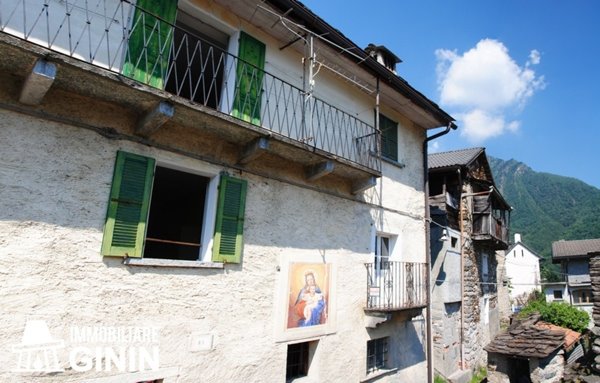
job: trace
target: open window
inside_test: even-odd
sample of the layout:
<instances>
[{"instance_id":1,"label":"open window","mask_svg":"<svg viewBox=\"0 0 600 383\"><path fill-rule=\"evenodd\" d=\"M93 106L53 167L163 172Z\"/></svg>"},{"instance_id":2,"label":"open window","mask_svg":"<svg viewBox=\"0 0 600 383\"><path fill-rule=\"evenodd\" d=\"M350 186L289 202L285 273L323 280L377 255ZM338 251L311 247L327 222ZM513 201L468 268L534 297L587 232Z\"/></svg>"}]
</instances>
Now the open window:
<instances>
[{"instance_id":1,"label":"open window","mask_svg":"<svg viewBox=\"0 0 600 383\"><path fill-rule=\"evenodd\" d=\"M177 14L173 45L170 54L171 63L165 88L169 92L217 110L220 104L223 91L224 76L229 38L228 34L210 25L203 22L184 11L180 9Z\"/></svg>"},{"instance_id":2,"label":"open window","mask_svg":"<svg viewBox=\"0 0 600 383\"><path fill-rule=\"evenodd\" d=\"M154 258L184 260L208 260L211 252L208 248L212 240L212 262L240 263L241 259L246 187L246 181L225 175L206 176L161 165L151 158L120 151L117 155L102 245L102 254L106 256L122 256L136 258ZM219 183L218 192L215 186Z\"/></svg>"},{"instance_id":3,"label":"open window","mask_svg":"<svg viewBox=\"0 0 600 383\"><path fill-rule=\"evenodd\" d=\"M261 116L266 48L265 44L244 32L239 32L239 40L234 44L230 44L230 37L235 33L232 29L210 19L208 23L189 1L159 0L138 0L131 23L123 68L124 75L149 85L169 92L200 104L231 114L235 117L256 125L261 125ZM227 53L230 46L239 46L237 59ZM224 97L228 93L234 97Z\"/></svg>"}]
</instances>

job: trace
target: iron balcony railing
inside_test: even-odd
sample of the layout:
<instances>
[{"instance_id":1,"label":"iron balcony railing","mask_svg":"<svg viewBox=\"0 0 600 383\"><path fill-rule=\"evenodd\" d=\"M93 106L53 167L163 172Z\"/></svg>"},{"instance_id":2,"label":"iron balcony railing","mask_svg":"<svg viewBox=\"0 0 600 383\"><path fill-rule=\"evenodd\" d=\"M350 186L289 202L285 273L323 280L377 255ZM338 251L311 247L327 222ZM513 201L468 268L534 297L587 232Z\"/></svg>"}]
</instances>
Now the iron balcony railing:
<instances>
[{"instance_id":1,"label":"iron balcony railing","mask_svg":"<svg viewBox=\"0 0 600 383\"><path fill-rule=\"evenodd\" d=\"M197 25L201 23L184 13L173 23L149 13L127 1L113 0L2 0L0 11L0 31L13 35L52 50L123 75L253 124L311 147L379 172L381 166L377 154L379 134L373 126L295 86L227 52L227 43L206 38L203 33L184 26L186 16L188 24Z\"/></svg>"},{"instance_id":2,"label":"iron balcony railing","mask_svg":"<svg viewBox=\"0 0 600 383\"><path fill-rule=\"evenodd\" d=\"M423 307L427 306L427 264L423 263L397 262L395 261L379 261L381 262L367 263L365 264L367 271L367 305L366 309L370 311L395 311Z\"/></svg>"}]
</instances>

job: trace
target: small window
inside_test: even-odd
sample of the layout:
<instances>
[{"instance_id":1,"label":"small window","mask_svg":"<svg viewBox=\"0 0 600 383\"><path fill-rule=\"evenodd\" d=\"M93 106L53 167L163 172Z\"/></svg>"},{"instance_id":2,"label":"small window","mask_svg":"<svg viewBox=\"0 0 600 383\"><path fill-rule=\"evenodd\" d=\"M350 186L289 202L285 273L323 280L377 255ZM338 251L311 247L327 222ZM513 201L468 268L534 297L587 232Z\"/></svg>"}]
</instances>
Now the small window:
<instances>
[{"instance_id":1,"label":"small window","mask_svg":"<svg viewBox=\"0 0 600 383\"><path fill-rule=\"evenodd\" d=\"M367 341L367 374L369 374L385 368L387 367L388 343L388 337L380 338Z\"/></svg>"},{"instance_id":2,"label":"small window","mask_svg":"<svg viewBox=\"0 0 600 383\"><path fill-rule=\"evenodd\" d=\"M381 114L379 116L379 122L381 134L381 155L386 158L394 161L398 161L398 125L397 123Z\"/></svg>"},{"instance_id":3,"label":"small window","mask_svg":"<svg viewBox=\"0 0 600 383\"><path fill-rule=\"evenodd\" d=\"M287 350L286 375L286 380L290 381L296 378L307 376L309 371L310 359L310 350L312 342L302 342L304 343L289 344Z\"/></svg>"},{"instance_id":4,"label":"small window","mask_svg":"<svg viewBox=\"0 0 600 383\"><path fill-rule=\"evenodd\" d=\"M553 294L554 300L562 300L563 298L563 294L562 290L553 290Z\"/></svg>"},{"instance_id":5,"label":"small window","mask_svg":"<svg viewBox=\"0 0 600 383\"><path fill-rule=\"evenodd\" d=\"M458 248L457 247L458 242L458 238L456 237L451 237L451 247L454 249Z\"/></svg>"},{"instance_id":6,"label":"small window","mask_svg":"<svg viewBox=\"0 0 600 383\"><path fill-rule=\"evenodd\" d=\"M375 238L375 266L376 270L380 270L389 269L389 260L391 252L391 239L389 236L385 236L381 234L377 234Z\"/></svg>"},{"instance_id":7,"label":"small window","mask_svg":"<svg viewBox=\"0 0 600 383\"><path fill-rule=\"evenodd\" d=\"M487 281L489 273L489 258L488 254L484 253L482 255L482 277L484 281Z\"/></svg>"}]
</instances>

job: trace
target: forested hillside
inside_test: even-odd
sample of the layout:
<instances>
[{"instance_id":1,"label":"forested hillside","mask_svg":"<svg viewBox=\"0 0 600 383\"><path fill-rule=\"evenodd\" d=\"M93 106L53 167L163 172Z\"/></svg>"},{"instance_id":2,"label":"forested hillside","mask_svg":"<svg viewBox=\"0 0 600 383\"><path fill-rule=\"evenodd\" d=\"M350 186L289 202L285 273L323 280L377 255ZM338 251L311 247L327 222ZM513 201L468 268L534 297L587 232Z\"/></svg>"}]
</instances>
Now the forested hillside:
<instances>
[{"instance_id":1,"label":"forested hillside","mask_svg":"<svg viewBox=\"0 0 600 383\"><path fill-rule=\"evenodd\" d=\"M523 243L547 260L551 257L551 243L561 239L570 240L579 239L600 238L600 189L596 188L576 179L547 173L536 172L523 163L513 160L505 161L488 156L496 184L505 198L513 208L511 216L511 242L513 233L521 233Z\"/></svg>"}]
</instances>

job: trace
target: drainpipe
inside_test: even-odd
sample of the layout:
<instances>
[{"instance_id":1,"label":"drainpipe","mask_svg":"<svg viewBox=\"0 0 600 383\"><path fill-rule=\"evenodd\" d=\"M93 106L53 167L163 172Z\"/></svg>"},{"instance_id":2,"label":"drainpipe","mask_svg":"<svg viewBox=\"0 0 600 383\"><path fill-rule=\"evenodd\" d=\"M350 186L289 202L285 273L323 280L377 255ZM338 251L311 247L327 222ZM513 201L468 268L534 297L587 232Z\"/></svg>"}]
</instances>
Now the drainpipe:
<instances>
[{"instance_id":1,"label":"drainpipe","mask_svg":"<svg viewBox=\"0 0 600 383\"><path fill-rule=\"evenodd\" d=\"M423 158L424 186L425 212L426 262L426 286L427 290L426 294L427 302L426 345L428 383L434 383L433 353L432 326L431 278L431 261L430 238L430 213L428 197L429 197L429 185L428 162L428 143L433 140L438 138L450 132L450 130L454 130L458 127L452 122L450 122L444 130L426 138L423 143L423 150L422 148Z\"/></svg>"},{"instance_id":2,"label":"drainpipe","mask_svg":"<svg viewBox=\"0 0 600 383\"><path fill-rule=\"evenodd\" d=\"M457 170L459 181L460 192L459 207L459 212L460 244L460 283L461 295L460 318L460 369L464 370L465 365L464 358L464 258L463 253L464 245L464 235L463 233L464 229L463 222L464 224L463 209L463 183L462 174L460 168Z\"/></svg>"}]
</instances>

